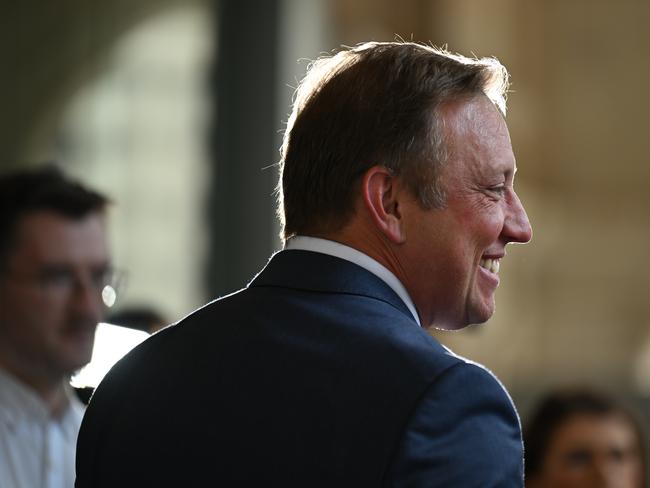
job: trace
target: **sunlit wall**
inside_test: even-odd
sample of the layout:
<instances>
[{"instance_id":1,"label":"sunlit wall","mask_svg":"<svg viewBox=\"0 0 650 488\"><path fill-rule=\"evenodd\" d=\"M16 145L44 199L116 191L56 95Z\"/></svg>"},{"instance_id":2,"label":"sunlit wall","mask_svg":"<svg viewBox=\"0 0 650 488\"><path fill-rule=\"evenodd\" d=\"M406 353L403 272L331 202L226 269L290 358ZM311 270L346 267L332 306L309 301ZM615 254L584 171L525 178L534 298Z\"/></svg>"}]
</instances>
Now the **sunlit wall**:
<instances>
[{"instance_id":1,"label":"sunlit wall","mask_svg":"<svg viewBox=\"0 0 650 488\"><path fill-rule=\"evenodd\" d=\"M109 194L114 202L110 220L115 263L127 272L127 282L117 306L148 305L158 309L172 320L203 303L206 298L201 285L201 266L205 258L205 232L202 219L206 174L209 169L204 148L208 105L206 71L212 52L212 28L205 4L163 11L138 24L119 39L106 57L104 65L69 101L61 115L60 123L47 151L55 160L64 162L69 170Z\"/></svg>"}]
</instances>

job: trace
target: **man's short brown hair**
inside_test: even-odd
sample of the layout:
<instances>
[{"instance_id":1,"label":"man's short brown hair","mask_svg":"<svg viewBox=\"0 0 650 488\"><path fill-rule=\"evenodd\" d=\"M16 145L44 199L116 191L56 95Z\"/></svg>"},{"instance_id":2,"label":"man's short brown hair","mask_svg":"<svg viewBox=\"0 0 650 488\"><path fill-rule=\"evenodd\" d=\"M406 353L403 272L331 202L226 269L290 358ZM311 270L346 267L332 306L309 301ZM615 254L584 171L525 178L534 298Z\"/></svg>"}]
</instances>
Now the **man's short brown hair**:
<instances>
[{"instance_id":1,"label":"man's short brown hair","mask_svg":"<svg viewBox=\"0 0 650 488\"><path fill-rule=\"evenodd\" d=\"M0 272L1 272L14 239L16 230L22 218L36 211L49 211L73 219L79 219L96 212L103 212L110 200L101 193L84 186L79 182L68 178L58 167L52 164L46 164L38 167L19 170L4 174L0 174Z\"/></svg>"},{"instance_id":2,"label":"man's short brown hair","mask_svg":"<svg viewBox=\"0 0 650 488\"><path fill-rule=\"evenodd\" d=\"M439 113L441 106L452 101L486 94L505 115L505 95L508 85L508 74L505 68L494 58L472 59L429 46L408 42L372 42L359 45L313 62L296 92L294 104L283 141L278 212L283 225L283 237L287 239L296 234L326 235L346 225L354 210L355 188L362 175L373 165L382 165L404 180L426 209L444 205L444 193L438 183L438 173L447 156Z\"/></svg>"}]
</instances>

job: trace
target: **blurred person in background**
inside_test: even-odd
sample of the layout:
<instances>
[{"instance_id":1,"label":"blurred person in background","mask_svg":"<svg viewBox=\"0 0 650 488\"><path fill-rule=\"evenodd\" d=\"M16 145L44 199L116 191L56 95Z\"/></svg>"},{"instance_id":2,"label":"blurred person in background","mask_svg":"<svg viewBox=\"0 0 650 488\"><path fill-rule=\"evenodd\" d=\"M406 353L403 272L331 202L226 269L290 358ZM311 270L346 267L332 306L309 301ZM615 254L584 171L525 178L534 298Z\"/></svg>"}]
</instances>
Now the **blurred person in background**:
<instances>
[{"instance_id":1,"label":"blurred person in background","mask_svg":"<svg viewBox=\"0 0 650 488\"><path fill-rule=\"evenodd\" d=\"M644 432L636 416L614 399L600 392L584 389L554 391L543 398L531 416L524 429L524 440L526 456L526 487L531 488L645 488L647 472Z\"/></svg>"},{"instance_id":2,"label":"blurred person in background","mask_svg":"<svg viewBox=\"0 0 650 488\"><path fill-rule=\"evenodd\" d=\"M72 392L69 382L70 376L91 360L95 329L104 314L102 291L112 280L111 262L107 245L105 222L106 197L71 180L53 165L0 175L0 486L4 488L69 488L73 486L76 439L83 414L83 407Z\"/></svg>"},{"instance_id":3,"label":"blurred person in background","mask_svg":"<svg viewBox=\"0 0 650 488\"><path fill-rule=\"evenodd\" d=\"M453 330L489 320L494 311L499 265L509 243L526 243L531 237L530 223L514 188L515 160L504 116L508 74L496 59L470 59L416 43L365 43L314 63L298 90L284 140L280 205L286 245L245 289L211 303L145 341L116 365L99 385L85 415L78 443L77 488L156 486L409 487L521 487L523 483L523 451L518 416L507 392L495 377L483 367L449 352L424 329L432 325Z\"/></svg>"}]
</instances>

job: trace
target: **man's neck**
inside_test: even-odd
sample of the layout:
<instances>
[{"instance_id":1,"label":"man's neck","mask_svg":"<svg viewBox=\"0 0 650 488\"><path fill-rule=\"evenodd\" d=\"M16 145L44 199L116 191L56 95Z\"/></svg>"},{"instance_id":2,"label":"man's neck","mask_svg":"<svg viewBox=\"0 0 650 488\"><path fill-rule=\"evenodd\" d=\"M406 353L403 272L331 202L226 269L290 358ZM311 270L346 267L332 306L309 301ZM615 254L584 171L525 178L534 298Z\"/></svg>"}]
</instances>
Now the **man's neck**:
<instances>
[{"instance_id":1,"label":"man's neck","mask_svg":"<svg viewBox=\"0 0 650 488\"><path fill-rule=\"evenodd\" d=\"M325 254L331 255L354 263L374 274L387 284L402 300L412 314L415 321L420 325L420 320L414 304L406 289L394 273L381 263L368 254L345 243L321 237L304 236L300 235L293 237L286 242L285 248L289 250L294 249L299 249L319 252Z\"/></svg>"},{"instance_id":2,"label":"man's neck","mask_svg":"<svg viewBox=\"0 0 650 488\"><path fill-rule=\"evenodd\" d=\"M1 368L25 386L30 389L39 397L53 417L61 416L70 402L66 391L66 379L63 375L55 376L51 374L39 374L35 371L30 371L26 368L19 368L7 361L2 357L0 357L0 368Z\"/></svg>"}]
</instances>

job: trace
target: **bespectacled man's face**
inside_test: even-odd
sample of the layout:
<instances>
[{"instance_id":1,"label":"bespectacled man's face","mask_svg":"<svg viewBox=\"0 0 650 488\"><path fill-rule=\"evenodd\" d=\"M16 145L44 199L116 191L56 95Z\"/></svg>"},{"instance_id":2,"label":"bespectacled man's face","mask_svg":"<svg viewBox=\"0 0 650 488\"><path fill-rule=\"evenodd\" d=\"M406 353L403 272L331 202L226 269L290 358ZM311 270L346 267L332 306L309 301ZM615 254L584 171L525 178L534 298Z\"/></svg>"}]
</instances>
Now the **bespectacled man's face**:
<instances>
[{"instance_id":1,"label":"bespectacled man's face","mask_svg":"<svg viewBox=\"0 0 650 488\"><path fill-rule=\"evenodd\" d=\"M473 99L456 102L441 108L449 157L443 166L440 177L441 185L446 195L446 206L438 209L425 209L414 199L405 203L402 214L406 217L406 234L405 253L401 264L404 268L405 284L419 311L423 324L449 329L458 329L465 325L486 322L495 310L495 292L499 283L498 269L508 243L527 243L531 238L532 232L527 215L514 189L516 165L509 134L504 118L485 96Z\"/></svg>"},{"instance_id":2,"label":"bespectacled man's face","mask_svg":"<svg viewBox=\"0 0 650 488\"><path fill-rule=\"evenodd\" d=\"M104 216L98 212L76 220L48 211L35 211L23 217L18 224L12 246L0 274L0 359L6 366L20 370L21 374L34 376L70 374L90 361L96 326L103 316L105 310L101 294L111 264L106 240Z\"/></svg>"}]
</instances>

